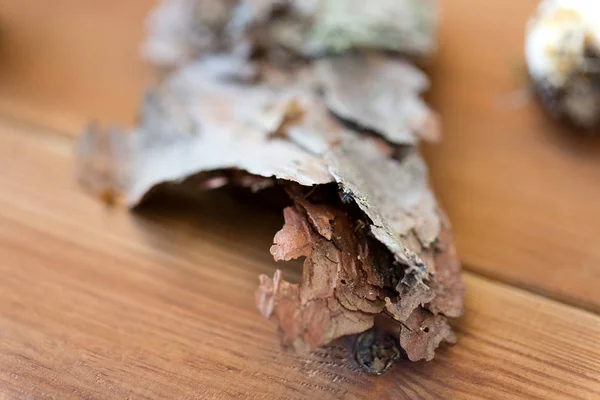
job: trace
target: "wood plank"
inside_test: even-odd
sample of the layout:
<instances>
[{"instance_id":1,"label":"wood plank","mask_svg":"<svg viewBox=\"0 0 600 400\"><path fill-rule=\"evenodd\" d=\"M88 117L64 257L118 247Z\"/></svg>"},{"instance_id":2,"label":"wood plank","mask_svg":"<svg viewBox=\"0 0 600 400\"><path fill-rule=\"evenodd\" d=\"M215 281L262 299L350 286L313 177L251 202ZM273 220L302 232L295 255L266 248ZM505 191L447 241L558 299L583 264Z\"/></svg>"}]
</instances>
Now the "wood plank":
<instances>
[{"instance_id":1,"label":"wood plank","mask_svg":"<svg viewBox=\"0 0 600 400\"><path fill-rule=\"evenodd\" d=\"M151 81L151 68L141 59L138 47L144 35L144 17L157 0L66 0L40 1L0 0L0 109L5 113L27 119L52 128L72 132L79 132L89 118L128 125L134 121L142 91Z\"/></svg>"},{"instance_id":2,"label":"wood plank","mask_svg":"<svg viewBox=\"0 0 600 400\"><path fill-rule=\"evenodd\" d=\"M72 143L65 138L0 122L0 337L0 397L15 398L273 398L515 398L573 398L590 399L600 397L600 320L598 316L510 287L468 274L464 275L468 287L465 317L456 323L460 343L441 350L433 362L400 363L382 377L367 376L351 364L352 357L341 344L303 356L280 350L273 325L260 317L252 302L259 272L271 273L276 266L267 252L274 232L282 225L280 214L219 196L177 202L176 207L155 207L135 216L121 209L108 209L79 191L70 177ZM298 264L283 264L284 276L298 277Z\"/></svg>"},{"instance_id":3,"label":"wood plank","mask_svg":"<svg viewBox=\"0 0 600 400\"><path fill-rule=\"evenodd\" d=\"M440 38L440 53L431 70L433 81L431 100L442 116L446 138L441 145L426 147L434 184L454 224L459 252L467 268L482 274L533 290L598 312L600 307L600 248L597 244L600 236L600 207L595 206L600 195L600 140L578 136L547 119L531 99L520 106L516 93L524 88L522 49L525 22L538 0L497 0L474 3L468 0L448 0L444 2L444 15ZM138 58L138 46L143 34L143 19L153 0L116 1L80 0L58 0L50 6L15 0L0 0L2 36L0 50L0 111L22 117L75 134L90 116L106 122L117 121L127 124L134 120L138 95L150 78L149 68Z\"/></svg>"}]
</instances>

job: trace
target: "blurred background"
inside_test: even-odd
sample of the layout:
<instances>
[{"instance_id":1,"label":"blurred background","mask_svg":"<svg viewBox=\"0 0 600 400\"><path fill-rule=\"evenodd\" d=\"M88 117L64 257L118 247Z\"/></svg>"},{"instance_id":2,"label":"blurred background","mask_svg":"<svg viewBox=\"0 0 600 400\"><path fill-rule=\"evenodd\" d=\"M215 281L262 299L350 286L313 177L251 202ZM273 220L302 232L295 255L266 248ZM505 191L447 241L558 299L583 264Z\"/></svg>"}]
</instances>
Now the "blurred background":
<instances>
[{"instance_id":1,"label":"blurred background","mask_svg":"<svg viewBox=\"0 0 600 400\"><path fill-rule=\"evenodd\" d=\"M433 87L427 97L442 117L444 141L425 148L435 188L454 225L460 255L467 269L600 312L600 294L590 282L600 284L600 205L600 143L593 137L574 133L546 117L530 94L523 59L523 41L526 21L537 5L537 0L496 0L492 1L444 0L439 54L428 67ZM66 0L40 1L0 0L0 114L39 125L75 137L89 119L129 126L134 123L141 93L153 80L152 68L140 58L139 46L143 38L145 17L154 4L155 0Z\"/></svg>"}]
</instances>

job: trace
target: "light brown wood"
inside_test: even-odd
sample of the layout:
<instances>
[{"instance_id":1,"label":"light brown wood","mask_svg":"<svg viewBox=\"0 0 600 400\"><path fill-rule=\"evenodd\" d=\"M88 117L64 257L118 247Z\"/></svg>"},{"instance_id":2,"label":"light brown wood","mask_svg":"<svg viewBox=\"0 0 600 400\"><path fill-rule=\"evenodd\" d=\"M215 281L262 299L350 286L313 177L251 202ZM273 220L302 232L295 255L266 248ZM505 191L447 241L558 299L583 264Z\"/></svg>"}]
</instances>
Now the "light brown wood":
<instances>
[{"instance_id":1,"label":"light brown wood","mask_svg":"<svg viewBox=\"0 0 600 400\"><path fill-rule=\"evenodd\" d=\"M431 69L433 80L431 100L442 116L445 136L442 145L426 147L434 183L455 227L460 255L467 269L596 311L600 311L600 247L597 242L600 235L600 140L577 136L547 118L531 98L519 107L521 95L526 87L522 51L525 22L538 0L497 0L491 1L445 0L440 42L440 52ZM139 57L138 47L143 35L143 21L154 0L60 0L49 2L31 2L19 0L0 0L0 112L75 135L90 117L107 123L118 122L127 125L134 121L141 91L151 79L150 69Z\"/></svg>"},{"instance_id":2,"label":"light brown wood","mask_svg":"<svg viewBox=\"0 0 600 400\"><path fill-rule=\"evenodd\" d=\"M140 57L139 46L144 36L144 18L156 0L62 0L42 1L0 0L0 112L34 121L42 125L73 133L79 133L89 119L120 123L126 125L134 122L142 90L151 82L151 69Z\"/></svg>"},{"instance_id":3,"label":"light brown wood","mask_svg":"<svg viewBox=\"0 0 600 400\"><path fill-rule=\"evenodd\" d=\"M0 358L0 398L246 398L250 399L291 398L477 398L597 398L600 394L600 317L517 289L467 274L466 316L456 323L460 343L440 351L433 362L402 363L381 377L372 377L350 367L352 358L341 345L306 356L290 354L279 348L274 325L261 317L254 307L253 294L259 272L272 273L276 267L268 251L274 232L282 225L280 214L222 196L174 200L175 206L155 206L135 216L120 208L109 209L81 192L70 177L72 143L67 138L0 121ZM284 275L298 278L298 264L282 264Z\"/></svg>"}]
</instances>

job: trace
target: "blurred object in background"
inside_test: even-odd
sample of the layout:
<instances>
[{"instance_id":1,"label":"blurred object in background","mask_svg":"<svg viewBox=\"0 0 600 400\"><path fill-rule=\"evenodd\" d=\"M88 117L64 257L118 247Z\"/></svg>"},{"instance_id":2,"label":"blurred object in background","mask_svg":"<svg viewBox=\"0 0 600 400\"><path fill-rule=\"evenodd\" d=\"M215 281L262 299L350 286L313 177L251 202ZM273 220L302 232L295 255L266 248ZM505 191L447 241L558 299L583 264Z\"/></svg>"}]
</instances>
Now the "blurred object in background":
<instances>
[{"instance_id":1,"label":"blurred object in background","mask_svg":"<svg viewBox=\"0 0 600 400\"><path fill-rule=\"evenodd\" d=\"M544 0L540 4L534 16L529 21L525 45L525 53L530 75L544 105L555 117L567 119L579 127L589 129L598 126L600 122L600 2L592 0Z\"/></svg>"}]
</instances>

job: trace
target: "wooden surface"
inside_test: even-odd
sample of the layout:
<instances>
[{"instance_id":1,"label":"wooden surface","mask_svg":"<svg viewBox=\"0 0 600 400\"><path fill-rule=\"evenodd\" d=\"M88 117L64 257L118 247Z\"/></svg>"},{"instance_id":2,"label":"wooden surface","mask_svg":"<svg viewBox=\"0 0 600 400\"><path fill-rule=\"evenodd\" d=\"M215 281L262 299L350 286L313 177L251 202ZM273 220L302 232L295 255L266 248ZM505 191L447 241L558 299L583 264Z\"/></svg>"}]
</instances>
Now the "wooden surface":
<instances>
[{"instance_id":1,"label":"wooden surface","mask_svg":"<svg viewBox=\"0 0 600 400\"><path fill-rule=\"evenodd\" d=\"M55 129L75 133L91 118L103 121L131 124L135 119L142 91L151 81L151 69L140 57L139 46L144 34L144 19L155 0L56 0L46 1L0 0L0 112L36 122Z\"/></svg>"},{"instance_id":2,"label":"wooden surface","mask_svg":"<svg viewBox=\"0 0 600 400\"><path fill-rule=\"evenodd\" d=\"M0 398L259 398L428 398L562 398L599 398L600 386L600 317L496 282L465 274L468 289L465 316L456 323L460 344L440 350L434 362L402 363L381 377L371 377L352 367L352 355L343 351L342 345L306 357L287 353L279 348L274 325L262 319L252 301L259 273L270 273L276 268L268 252L274 232L281 226L281 215L218 196L191 200L173 199L174 206L154 206L137 216L120 209L110 210L81 193L70 178L72 144L66 138L2 122L0 132L0 312ZM299 277L298 264L282 265L285 276Z\"/></svg>"},{"instance_id":3,"label":"wooden surface","mask_svg":"<svg viewBox=\"0 0 600 400\"><path fill-rule=\"evenodd\" d=\"M283 266L286 276L298 277L298 264L276 265L267 252L274 233L282 224L280 215L221 196L198 199L170 199L171 205L157 205L135 216L119 209L108 210L79 191L72 179L72 138L90 116L105 122L133 123L141 90L152 80L150 69L138 58L138 45L143 35L143 19L153 0L58 0L50 2L0 0L0 115L0 196L0 398L384 398L600 398L600 315L600 223L600 140L575 134L547 119L525 92L522 58L524 22L538 0L445 0L440 53L430 70L434 86L429 98L442 117L445 134L443 144L425 147L435 188L453 223L468 288L466 316L456 323L460 343L440 351L432 363L398 364L384 377L372 378L354 368L342 342L309 356L292 355L279 349L274 326L260 318L252 302L258 274Z\"/></svg>"},{"instance_id":4,"label":"wooden surface","mask_svg":"<svg viewBox=\"0 0 600 400\"><path fill-rule=\"evenodd\" d=\"M538 0L443 0L444 16L440 36L440 52L430 70L434 83L429 97L442 118L445 134L443 144L425 147L436 189L454 224L460 253L466 269L594 311L600 312L600 248L597 244L600 234L600 139L582 137L547 119L533 100L522 94L527 91L523 60L523 39L525 22ZM143 37L145 16L155 0L59 0L48 2L13 0L0 0L0 114L13 116L75 136L89 118L128 125L135 121L140 93L152 81L150 68L139 58L139 43Z\"/></svg>"}]
</instances>

